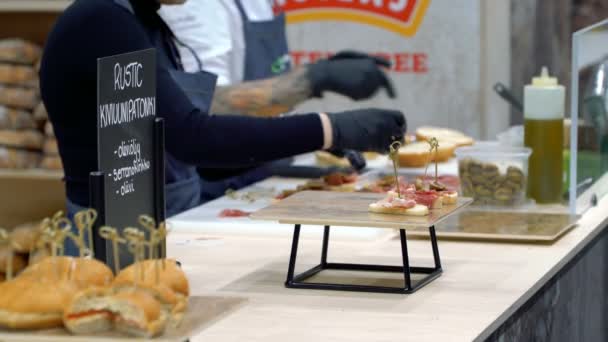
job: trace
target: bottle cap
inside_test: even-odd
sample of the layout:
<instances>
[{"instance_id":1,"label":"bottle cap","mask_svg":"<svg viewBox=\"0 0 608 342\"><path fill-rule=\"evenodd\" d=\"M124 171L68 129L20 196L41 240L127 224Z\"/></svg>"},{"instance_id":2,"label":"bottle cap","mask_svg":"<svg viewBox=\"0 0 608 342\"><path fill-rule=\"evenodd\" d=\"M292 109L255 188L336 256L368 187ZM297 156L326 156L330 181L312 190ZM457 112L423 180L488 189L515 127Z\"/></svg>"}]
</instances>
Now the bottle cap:
<instances>
[{"instance_id":1,"label":"bottle cap","mask_svg":"<svg viewBox=\"0 0 608 342\"><path fill-rule=\"evenodd\" d=\"M548 67L544 66L543 65L541 72L541 74L537 77L533 77L532 81L532 85L541 87L556 86L558 85L558 79L549 75Z\"/></svg>"}]
</instances>

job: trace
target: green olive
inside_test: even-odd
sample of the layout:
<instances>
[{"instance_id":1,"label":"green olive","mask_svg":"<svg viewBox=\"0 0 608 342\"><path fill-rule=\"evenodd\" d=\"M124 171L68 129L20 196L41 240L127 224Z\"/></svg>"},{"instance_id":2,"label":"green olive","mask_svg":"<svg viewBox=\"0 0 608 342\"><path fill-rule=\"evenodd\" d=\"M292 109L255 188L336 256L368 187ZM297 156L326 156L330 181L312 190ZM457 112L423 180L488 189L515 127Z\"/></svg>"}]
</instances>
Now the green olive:
<instances>
[{"instance_id":1,"label":"green olive","mask_svg":"<svg viewBox=\"0 0 608 342\"><path fill-rule=\"evenodd\" d=\"M492 196L492 191L483 186L479 185L475 187L475 193L480 196Z\"/></svg>"},{"instance_id":2,"label":"green olive","mask_svg":"<svg viewBox=\"0 0 608 342\"><path fill-rule=\"evenodd\" d=\"M513 190L505 187L501 187L496 190L494 194L494 198L500 201L507 201L512 199L513 197Z\"/></svg>"}]
</instances>

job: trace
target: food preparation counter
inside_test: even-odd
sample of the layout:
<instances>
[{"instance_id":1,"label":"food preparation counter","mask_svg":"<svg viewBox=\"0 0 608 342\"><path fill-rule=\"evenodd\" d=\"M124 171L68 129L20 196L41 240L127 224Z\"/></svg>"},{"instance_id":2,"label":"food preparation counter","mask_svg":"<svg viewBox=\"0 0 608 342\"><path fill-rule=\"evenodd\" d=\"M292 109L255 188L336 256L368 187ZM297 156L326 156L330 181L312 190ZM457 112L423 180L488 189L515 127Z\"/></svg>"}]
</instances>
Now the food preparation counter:
<instances>
[{"instance_id":1,"label":"food preparation counter","mask_svg":"<svg viewBox=\"0 0 608 342\"><path fill-rule=\"evenodd\" d=\"M602 341L608 339L605 327L608 292L608 237L606 233L608 222L608 198L603 199L580 219L578 226L552 244L534 244L440 241L439 246L444 271L442 276L414 294L406 295L287 289L284 285L291 244L292 226L252 221L247 218L220 219L216 216L222 209L239 207L240 200L223 198L170 219L173 231L168 240L168 254L180 260L190 278L192 291L196 295L233 296L248 298L247 304L194 337L191 341L398 341L469 341L473 340L506 341L520 340L559 341ZM389 264L400 265L399 239L396 231L339 227L332 230L328 261L333 262ZM319 263L322 227L303 226L296 273ZM390 286L404 281L398 274L355 274L343 271L320 274L320 280L332 280ZM432 266L433 256L428 238L409 241L409 253L413 265ZM278 188L295 185L295 180L273 180L273 186ZM264 203L252 203L251 209Z\"/></svg>"}]
</instances>

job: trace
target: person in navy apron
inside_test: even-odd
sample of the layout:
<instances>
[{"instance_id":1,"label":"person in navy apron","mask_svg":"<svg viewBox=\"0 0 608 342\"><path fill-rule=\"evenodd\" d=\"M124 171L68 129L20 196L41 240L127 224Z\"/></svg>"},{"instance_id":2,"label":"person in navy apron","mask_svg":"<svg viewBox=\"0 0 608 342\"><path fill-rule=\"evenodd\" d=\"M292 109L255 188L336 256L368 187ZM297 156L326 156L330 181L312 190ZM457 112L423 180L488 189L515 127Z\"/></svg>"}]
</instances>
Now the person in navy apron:
<instances>
[{"instance_id":1,"label":"person in navy apron","mask_svg":"<svg viewBox=\"0 0 608 342\"><path fill-rule=\"evenodd\" d=\"M291 63L285 29L286 25L284 12L270 20L260 21L250 21L241 0L235 0L241 19L243 27L243 36L245 44L244 69L243 81L252 81L269 78L288 72L291 68ZM273 166L290 165L294 158L288 158L270 163L251 170L203 169L199 168L201 192L200 203L204 203L224 195L228 189L237 190L273 175ZM222 178L225 174L243 173L242 174L213 181L213 178ZM197 55L196 59L200 61Z\"/></svg>"},{"instance_id":2,"label":"person in navy apron","mask_svg":"<svg viewBox=\"0 0 608 342\"><path fill-rule=\"evenodd\" d=\"M321 149L349 149L385 152L391 142L402 137L406 128L405 118L400 111L371 108L330 113L311 113L275 119L254 118L236 115L210 115L208 111L214 96L215 76L207 72L185 73L175 37L165 23L158 15L159 3L175 3L181 0L75 0L59 17L47 39L40 69L40 86L41 94L56 136L63 165L69 216L89 206L89 174L97 170L97 64L98 58L153 48L157 51L157 83L156 102L157 116L165 120L166 176L166 205L168 217L197 205L200 200L200 184L196 167L217 168L236 168L251 167L288 157ZM263 137L255 133L263 131L274 133ZM76 254L68 248L67 254Z\"/></svg>"},{"instance_id":3,"label":"person in navy apron","mask_svg":"<svg viewBox=\"0 0 608 342\"><path fill-rule=\"evenodd\" d=\"M269 19L262 15L266 20L251 20L243 0L223 0L224 7L199 0L192 0L184 6L172 6L164 8L160 13L168 22L179 39L184 41L181 51L192 52L191 44L200 50L193 51L204 56L207 49L217 49L212 44L217 42L204 30L218 23L210 21L210 15L219 16L218 11L225 7L232 14L232 3L237 10L242 27L242 34L245 49L244 53L242 80L235 79L251 87L257 83L251 81L274 79L279 81L282 74L287 77L292 68L286 36L285 14L281 13ZM307 79L309 91L300 101L313 96L321 97L324 90L336 92L356 100L366 98L374 94L378 88L385 87L390 96L394 96L394 91L389 80L379 68L391 65L386 60L354 52L342 52L329 59L310 65ZM275 166L289 165L292 159L287 159L265 164L254 169L198 169L201 179L201 203L220 197L229 189L238 189L273 175ZM264 12L264 5L268 6L268 12L272 12L270 1L256 0L257 4L247 3L249 9L257 7L258 11ZM213 109L248 114L240 108L215 108ZM196 70L200 70L200 59L195 56ZM234 36L241 33L229 30ZM229 37L235 39L239 37Z\"/></svg>"}]
</instances>

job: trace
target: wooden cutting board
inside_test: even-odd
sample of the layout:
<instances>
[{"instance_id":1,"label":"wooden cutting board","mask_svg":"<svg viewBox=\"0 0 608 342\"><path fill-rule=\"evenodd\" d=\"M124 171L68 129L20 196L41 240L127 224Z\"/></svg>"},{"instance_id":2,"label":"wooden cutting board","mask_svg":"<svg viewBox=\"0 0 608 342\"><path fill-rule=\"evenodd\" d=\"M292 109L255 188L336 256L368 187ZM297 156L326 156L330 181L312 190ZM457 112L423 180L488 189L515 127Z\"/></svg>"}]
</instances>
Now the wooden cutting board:
<instances>
[{"instance_id":1,"label":"wooden cutting board","mask_svg":"<svg viewBox=\"0 0 608 342\"><path fill-rule=\"evenodd\" d=\"M183 342L197 335L203 330L235 310L247 300L234 297L209 297L190 297L188 311L179 327L175 328L168 328L163 335L153 339L154 341L163 342ZM66 330L62 328L36 331L9 331L0 329L0 341L62 342L64 341L73 342L86 342L90 341L97 342L129 342L142 339L131 338L120 333L116 332L107 333L94 336L78 335L72 335Z\"/></svg>"},{"instance_id":2,"label":"wooden cutting board","mask_svg":"<svg viewBox=\"0 0 608 342\"><path fill-rule=\"evenodd\" d=\"M427 228L440 222L458 210L470 204L472 199L461 197L456 205L445 206L441 209L431 210L430 215L421 217L400 215L369 213L368 208L370 204L384 198L384 194L316 191L304 191L295 194L279 202L252 214L251 218L255 220L277 221L284 224L323 225L357 227L411 229L416 228Z\"/></svg>"},{"instance_id":3,"label":"wooden cutting board","mask_svg":"<svg viewBox=\"0 0 608 342\"><path fill-rule=\"evenodd\" d=\"M545 243L555 241L575 226L578 218L567 214L549 213L517 212L482 211L469 208L450 217L436 227L437 238L465 240L480 240L526 242L540 242ZM420 232L414 232L410 235L419 236L428 236L428 233Z\"/></svg>"}]
</instances>

